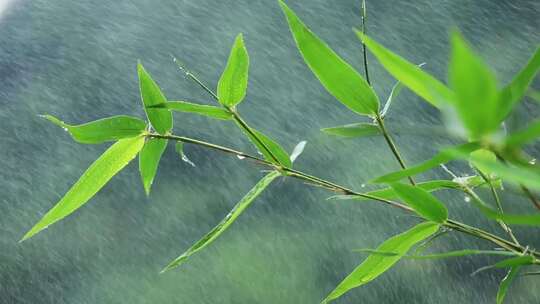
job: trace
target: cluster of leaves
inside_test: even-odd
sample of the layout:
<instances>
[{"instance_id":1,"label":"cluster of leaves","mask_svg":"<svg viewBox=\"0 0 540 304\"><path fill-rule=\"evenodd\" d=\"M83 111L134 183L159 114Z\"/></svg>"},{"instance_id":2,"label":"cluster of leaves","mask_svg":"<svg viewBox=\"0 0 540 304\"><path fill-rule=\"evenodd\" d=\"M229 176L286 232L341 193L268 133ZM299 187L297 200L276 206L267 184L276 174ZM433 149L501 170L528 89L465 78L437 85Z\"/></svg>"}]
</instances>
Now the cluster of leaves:
<instances>
[{"instance_id":1,"label":"cluster of leaves","mask_svg":"<svg viewBox=\"0 0 540 304\"><path fill-rule=\"evenodd\" d=\"M215 98L219 106L168 100L140 62L137 67L141 97L148 121L128 116L115 116L79 125L70 125L50 115L43 116L65 130L79 143L96 144L115 141L86 171L57 204L25 234L22 240L29 238L75 211L88 201L116 174L138 155L140 173L145 192L149 194L162 155L170 140L177 141L177 150L186 161L181 142L196 144L250 158L270 167L271 171L256 184L218 225L182 254L167 265L163 271L177 267L217 238L246 210L259 194L280 176L290 175L344 194L332 198L357 200L370 199L392 203L416 214L424 220L410 229L385 241L376 249L360 249L371 254L339 284L323 302L334 300L353 288L363 285L378 277L402 258L429 259L481 254L505 255L510 257L486 268L508 268L508 275L502 280L496 302L501 304L511 282L523 266L539 264L537 252L525 249L517 242L508 224L540 226L540 214L508 214L503 211L497 195L497 185L503 181L522 189L534 203L539 204L533 192L540 189L540 170L522 148L540 138L540 120L530 122L527 127L512 134L506 134L503 123L526 93L530 84L540 69L540 50L536 51L527 64L507 86L499 88L494 75L458 32L454 32L451 37L452 53L449 65L448 86L441 82L416 65L393 53L360 31L354 30L362 42L373 54L388 72L398 80L382 109L379 98L370 83L311 31L282 0L278 1L284 13L297 46L307 65L330 94L352 111L373 121L322 129L329 134L347 137L355 137L384 135L393 149L393 144L383 124L387 110L404 85L443 113L449 122L450 129L463 138L459 146L443 149L431 159L406 169L397 152L396 156L404 169L373 179L372 183L388 185L380 189L365 193L357 193L310 175L292 169L293 162L302 152L306 142L300 142L290 155L274 140L249 126L239 113L237 107L246 97L248 81L249 57L241 34L237 36L215 93L191 74L187 73ZM255 157L223 147L172 134L174 111L194 113L216 119L234 121L265 159ZM488 218L497 221L513 241L508 241L449 219L447 207L430 192L442 189L452 189L470 194L472 203ZM407 255L410 249L437 236L448 229L455 229L478 237L482 237L502 246L505 250L463 250L431 255ZM453 160L467 160L479 175L465 179L437 180L416 183L412 177ZM490 187L497 204L494 208L473 192L475 187ZM411 185L399 181L409 177ZM400 200L402 205L391 200Z\"/></svg>"}]
</instances>

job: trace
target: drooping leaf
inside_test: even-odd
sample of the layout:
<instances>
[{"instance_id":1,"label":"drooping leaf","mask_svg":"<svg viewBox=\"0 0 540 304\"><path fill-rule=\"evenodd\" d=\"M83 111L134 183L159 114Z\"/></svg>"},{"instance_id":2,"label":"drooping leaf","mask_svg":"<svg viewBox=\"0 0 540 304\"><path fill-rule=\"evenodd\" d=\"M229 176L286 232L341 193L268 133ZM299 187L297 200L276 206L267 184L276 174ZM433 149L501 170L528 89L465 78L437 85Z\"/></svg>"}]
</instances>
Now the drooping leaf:
<instances>
[{"instance_id":1,"label":"drooping leaf","mask_svg":"<svg viewBox=\"0 0 540 304\"><path fill-rule=\"evenodd\" d=\"M358 137L373 136L380 135L381 131L377 125L369 123L357 123L353 124L350 124L336 127L326 128L320 130L331 135L335 135L345 137Z\"/></svg>"},{"instance_id":2,"label":"drooping leaf","mask_svg":"<svg viewBox=\"0 0 540 304\"><path fill-rule=\"evenodd\" d=\"M439 259L456 257L460 257L472 255L486 255L509 256L515 256L516 253L506 251L488 250L483 250L466 249L462 250L451 251L442 253L433 254L417 255L404 255L403 258L410 259L424 260L425 259ZM388 256L396 256L400 254L394 252L381 252L377 250L369 249L356 249L352 251L359 252L364 252L372 254L376 254Z\"/></svg>"},{"instance_id":3,"label":"drooping leaf","mask_svg":"<svg viewBox=\"0 0 540 304\"><path fill-rule=\"evenodd\" d=\"M164 135L172 129L173 123L172 114L168 109L160 108L150 108L148 107L167 102L166 98L159 87L139 61L137 66L140 92L145 111L152 126L158 133Z\"/></svg>"},{"instance_id":4,"label":"drooping leaf","mask_svg":"<svg viewBox=\"0 0 540 304\"><path fill-rule=\"evenodd\" d=\"M280 176L280 172L273 171L264 177L240 200L223 220L208 233L177 258L174 260L161 271L164 272L179 266L185 262L192 255L206 247L221 235L244 211L264 189L268 187L273 180Z\"/></svg>"},{"instance_id":5,"label":"drooping leaf","mask_svg":"<svg viewBox=\"0 0 540 304\"><path fill-rule=\"evenodd\" d=\"M174 111L182 112L193 113L213 118L225 120L232 120L232 113L227 110L223 108L207 105L198 104L182 101L171 101L164 104L156 105L149 108L165 108Z\"/></svg>"},{"instance_id":6,"label":"drooping leaf","mask_svg":"<svg viewBox=\"0 0 540 304\"><path fill-rule=\"evenodd\" d=\"M376 250L386 252L394 252L399 255L393 256L371 255L363 262L350 274L328 295L324 301L325 304L339 297L351 289L365 284L371 281L389 269L405 255L413 245L425 239L436 232L439 228L438 224L430 222L424 222L401 234L395 236L382 243Z\"/></svg>"},{"instance_id":7,"label":"drooping leaf","mask_svg":"<svg viewBox=\"0 0 540 304\"><path fill-rule=\"evenodd\" d=\"M150 193L151 187L157 171L161 157L166 148L168 141L167 139L157 138L149 138L145 143L142 149L139 154L139 169L143 184L145 192L148 196Z\"/></svg>"},{"instance_id":8,"label":"drooping leaf","mask_svg":"<svg viewBox=\"0 0 540 304\"><path fill-rule=\"evenodd\" d=\"M495 131L499 126L500 122L497 117L499 112L497 85L495 77L488 67L472 50L459 33L455 32L452 35L452 52L449 70L449 79L450 85L455 93L454 107L461 121L468 132L470 138L474 139L478 139Z\"/></svg>"},{"instance_id":9,"label":"drooping leaf","mask_svg":"<svg viewBox=\"0 0 540 304\"><path fill-rule=\"evenodd\" d=\"M506 275L502 280L499 286L499 287L496 298L496 303L498 304L502 304L504 301L504 299L509 288L512 282L518 274L521 267L522 266L515 266L510 268L510 269Z\"/></svg>"},{"instance_id":10,"label":"drooping leaf","mask_svg":"<svg viewBox=\"0 0 540 304\"><path fill-rule=\"evenodd\" d=\"M442 202L441 202L434 196L427 191L415 186L397 183L392 183L391 186L396 193L404 202L415 210L420 215L428 220L439 223L442 223L446 221L448 217L448 211Z\"/></svg>"},{"instance_id":11,"label":"drooping leaf","mask_svg":"<svg viewBox=\"0 0 540 304\"><path fill-rule=\"evenodd\" d=\"M218 83L217 92L218 99L220 103L228 107L234 107L243 100L246 94L248 82L249 58L248 53L245 47L242 34L238 34L232 47L226 67Z\"/></svg>"},{"instance_id":12,"label":"drooping leaf","mask_svg":"<svg viewBox=\"0 0 540 304\"><path fill-rule=\"evenodd\" d=\"M290 156L291 163L292 163L302 154L307 143L307 141L300 141L294 148Z\"/></svg>"},{"instance_id":13,"label":"drooping leaf","mask_svg":"<svg viewBox=\"0 0 540 304\"><path fill-rule=\"evenodd\" d=\"M515 106L524 96L530 84L540 70L540 48L537 48L535 52L526 65L504 89L500 93L499 122L505 119Z\"/></svg>"},{"instance_id":14,"label":"drooping leaf","mask_svg":"<svg viewBox=\"0 0 540 304\"><path fill-rule=\"evenodd\" d=\"M109 148L88 168L74 185L69 190L60 201L41 218L40 221L27 232L21 241L28 239L39 232L70 214L79 208L91 198L116 174L122 169L137 155L144 145L144 136L119 140Z\"/></svg>"},{"instance_id":15,"label":"drooping leaf","mask_svg":"<svg viewBox=\"0 0 540 304\"><path fill-rule=\"evenodd\" d=\"M411 167L407 169L394 172L387 174L377 178L372 181L374 183L385 183L397 181L406 177L422 173L428 170L455 159L460 157L455 154L458 153L461 155L465 154L467 155L481 147L477 142L472 142L449 148L443 150L438 153L432 158L418 165Z\"/></svg>"},{"instance_id":16,"label":"drooping leaf","mask_svg":"<svg viewBox=\"0 0 540 304\"><path fill-rule=\"evenodd\" d=\"M526 128L519 130L509 135L505 140L504 144L507 148L511 148L520 147L528 143L532 143L540 138L540 120L536 120L528 124Z\"/></svg>"},{"instance_id":17,"label":"drooping leaf","mask_svg":"<svg viewBox=\"0 0 540 304\"><path fill-rule=\"evenodd\" d=\"M417 94L434 106L439 108L443 105L453 103L454 95L452 91L442 83L416 65L408 61L393 53L361 32L355 29L355 32L379 61L391 75Z\"/></svg>"},{"instance_id":18,"label":"drooping leaf","mask_svg":"<svg viewBox=\"0 0 540 304\"><path fill-rule=\"evenodd\" d=\"M175 150L180 156L182 161L186 162L188 164L193 167L196 167L195 163L192 162L187 156L184 152L184 147L183 142L179 141L178 140L175 146Z\"/></svg>"},{"instance_id":19,"label":"drooping leaf","mask_svg":"<svg viewBox=\"0 0 540 304\"><path fill-rule=\"evenodd\" d=\"M43 117L68 131L74 140L81 143L90 144L96 144L108 141L113 141L125 138L135 137L142 134L145 130L146 124L143 120L133 117L123 115L110 117L78 125L71 125L67 124L53 116L49 115L43 115Z\"/></svg>"},{"instance_id":20,"label":"drooping leaf","mask_svg":"<svg viewBox=\"0 0 540 304\"><path fill-rule=\"evenodd\" d=\"M293 166L290 158L286 151L275 141L267 136L256 130L250 127L251 132L247 131L244 126L240 125L240 127L247 136L251 142L255 145L258 150L264 157L268 161L279 164L289 168ZM275 161L274 156L276 159Z\"/></svg>"},{"instance_id":21,"label":"drooping leaf","mask_svg":"<svg viewBox=\"0 0 540 304\"><path fill-rule=\"evenodd\" d=\"M356 113L366 115L372 115L377 114L379 107L379 101L377 96L366 80L337 54L323 41L312 32L284 2L280 0L279 3L286 17L288 24L297 46L305 62L327 91L343 104Z\"/></svg>"}]
</instances>

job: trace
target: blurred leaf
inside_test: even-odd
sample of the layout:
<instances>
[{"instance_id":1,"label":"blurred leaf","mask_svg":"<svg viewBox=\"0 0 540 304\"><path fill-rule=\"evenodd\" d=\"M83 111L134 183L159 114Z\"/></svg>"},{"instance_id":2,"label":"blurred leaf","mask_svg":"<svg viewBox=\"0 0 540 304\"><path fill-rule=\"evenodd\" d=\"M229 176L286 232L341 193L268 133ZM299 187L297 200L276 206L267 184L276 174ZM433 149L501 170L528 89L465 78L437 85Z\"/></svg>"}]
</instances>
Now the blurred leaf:
<instances>
[{"instance_id":1,"label":"blurred leaf","mask_svg":"<svg viewBox=\"0 0 540 304\"><path fill-rule=\"evenodd\" d=\"M472 155L471 155L470 159L472 163L476 166L480 168L484 168L490 172L495 174L504 180L512 183L518 185L523 185L527 187L535 189L540 190L540 171L532 169L523 167L505 165L498 161L490 160ZM457 154L455 155L463 157L461 153L454 151L453 152Z\"/></svg>"},{"instance_id":2,"label":"blurred leaf","mask_svg":"<svg viewBox=\"0 0 540 304\"><path fill-rule=\"evenodd\" d=\"M141 176L145 192L148 196L150 193L151 187L157 171L161 157L166 148L168 141L167 139L157 138L149 138L145 143L142 149L139 154L139 169Z\"/></svg>"},{"instance_id":3,"label":"blurred leaf","mask_svg":"<svg viewBox=\"0 0 540 304\"><path fill-rule=\"evenodd\" d=\"M142 120L134 117L126 116L116 116L105 118L79 125L69 125L51 115L41 115L46 119L68 131L74 140L81 143L90 144L96 144L108 141L113 141L125 138L135 137L142 134L145 130L147 124Z\"/></svg>"},{"instance_id":4,"label":"blurred leaf","mask_svg":"<svg viewBox=\"0 0 540 304\"><path fill-rule=\"evenodd\" d=\"M151 106L167 102L166 98L159 87L143 67L143 66L139 61L137 68L138 72L140 92L146 114L153 128L160 134L164 135L172 129L173 123L172 114L168 109L152 108L148 108Z\"/></svg>"},{"instance_id":5,"label":"blurred leaf","mask_svg":"<svg viewBox=\"0 0 540 304\"><path fill-rule=\"evenodd\" d=\"M492 162L496 161L497 159L496 155L491 151L486 149L479 149L471 153L471 157L475 159L481 159L485 161ZM489 176L494 173L490 171L489 167L481 166L483 165L477 163L476 168L481 172Z\"/></svg>"},{"instance_id":6,"label":"blurred leaf","mask_svg":"<svg viewBox=\"0 0 540 304\"><path fill-rule=\"evenodd\" d=\"M193 113L213 118L228 120L232 120L232 113L227 110L223 108L207 105L198 104L182 101L171 101L164 104L155 105L149 108L165 108L173 111Z\"/></svg>"},{"instance_id":7,"label":"blurred leaf","mask_svg":"<svg viewBox=\"0 0 540 304\"><path fill-rule=\"evenodd\" d=\"M466 249L462 250L458 250L435 254L415 255L404 255L403 258L410 259L416 259L420 260L427 259L438 259L455 257L459 257L471 255L489 255L510 256L514 256L517 254L510 252L506 251L488 250L483 250ZM372 254L376 254L388 256L395 256L400 254L393 252L381 252L376 250L370 249L356 249L352 251L359 252L366 252Z\"/></svg>"},{"instance_id":8,"label":"blurred leaf","mask_svg":"<svg viewBox=\"0 0 540 304\"><path fill-rule=\"evenodd\" d=\"M279 3L285 15L298 48L305 61L308 66L328 92L334 96L339 101L353 111L359 114L370 115L376 115L379 109L379 101L377 95L367 82L347 63L338 55L324 42L312 32L284 2L280 0Z\"/></svg>"},{"instance_id":9,"label":"blurred leaf","mask_svg":"<svg viewBox=\"0 0 540 304\"><path fill-rule=\"evenodd\" d=\"M358 36L375 56L388 72L395 78L434 106L439 108L443 105L453 103L454 97L453 92L442 83L429 74L424 71L418 66L404 59L385 48L358 30L354 30Z\"/></svg>"},{"instance_id":10,"label":"blurred leaf","mask_svg":"<svg viewBox=\"0 0 540 304\"><path fill-rule=\"evenodd\" d=\"M499 116L499 122L505 119L515 106L523 97L527 91L528 87L537 74L540 69L540 48L537 48L535 52L526 65L504 89L500 93L500 106L498 110Z\"/></svg>"},{"instance_id":11,"label":"blurred leaf","mask_svg":"<svg viewBox=\"0 0 540 304\"><path fill-rule=\"evenodd\" d=\"M386 252L394 252L399 255L393 256L384 256L375 254L368 257L329 294L323 302L327 303L339 297L351 289L365 284L373 280L386 271L401 259L413 245L425 239L436 232L439 228L438 224L430 222L424 222L401 234L395 236L382 243L377 249L377 251Z\"/></svg>"},{"instance_id":12,"label":"blurred leaf","mask_svg":"<svg viewBox=\"0 0 540 304\"><path fill-rule=\"evenodd\" d=\"M175 150L180 156L182 160L188 164L193 167L196 167L195 163L192 162L187 156L184 152L184 147L183 142L179 141L178 140L175 146Z\"/></svg>"},{"instance_id":13,"label":"blurred leaf","mask_svg":"<svg viewBox=\"0 0 540 304\"><path fill-rule=\"evenodd\" d=\"M300 141L294 148L292 152L290 158L292 164L301 154L302 154L307 143L307 141Z\"/></svg>"},{"instance_id":14,"label":"blurred leaf","mask_svg":"<svg viewBox=\"0 0 540 304\"><path fill-rule=\"evenodd\" d=\"M280 176L280 172L273 171L264 177L240 200L223 220L202 238L181 255L164 268L161 272L164 272L179 266L185 262L190 256L202 249L211 243L221 235L243 212L263 190L267 188L273 180Z\"/></svg>"},{"instance_id":15,"label":"blurred leaf","mask_svg":"<svg viewBox=\"0 0 540 304\"><path fill-rule=\"evenodd\" d=\"M532 264L535 260L535 258L531 256L527 255L523 256L521 256L510 258L500 261L495 264L494 265L495 268L503 268L519 266Z\"/></svg>"},{"instance_id":16,"label":"blurred leaf","mask_svg":"<svg viewBox=\"0 0 540 304\"><path fill-rule=\"evenodd\" d=\"M25 234L21 241L28 239L39 232L70 214L79 208L91 198L116 174L122 169L137 155L144 145L144 137L124 139L118 141L109 148L89 167L58 203L43 216L40 221Z\"/></svg>"},{"instance_id":17,"label":"blurred leaf","mask_svg":"<svg viewBox=\"0 0 540 304\"><path fill-rule=\"evenodd\" d=\"M448 211L442 202L425 190L418 187L397 183L392 183L391 186L399 197L408 205L414 209L419 214L428 220L443 224L448 218Z\"/></svg>"},{"instance_id":18,"label":"blurred leaf","mask_svg":"<svg viewBox=\"0 0 540 304\"><path fill-rule=\"evenodd\" d=\"M452 35L452 52L449 70L449 79L450 85L455 93L455 99L454 106L461 121L468 132L470 138L476 140L495 131L499 126L500 122L497 118L497 114L499 110L498 105L497 83L493 74L480 58L474 54L472 50L459 33L455 32Z\"/></svg>"},{"instance_id":19,"label":"blurred leaf","mask_svg":"<svg viewBox=\"0 0 540 304\"><path fill-rule=\"evenodd\" d=\"M217 92L219 102L228 107L234 107L243 100L246 94L248 82L249 58L247 50L245 47L242 34L238 34L232 47L225 70L224 70L218 83Z\"/></svg>"},{"instance_id":20,"label":"blurred leaf","mask_svg":"<svg viewBox=\"0 0 540 304\"><path fill-rule=\"evenodd\" d=\"M533 89L529 89L527 95L535 101L538 102L540 102L540 91L535 90Z\"/></svg>"},{"instance_id":21,"label":"blurred leaf","mask_svg":"<svg viewBox=\"0 0 540 304\"><path fill-rule=\"evenodd\" d=\"M474 142L472 143L468 143L453 147L445 149L436 154L434 157L418 165L411 167L407 169L394 172L387 174L377 178L372 181L374 183L387 183L397 181L406 177L422 173L428 170L455 159L460 157L455 154L458 153L461 155L465 154L467 155L476 150L480 148L480 144Z\"/></svg>"},{"instance_id":22,"label":"blurred leaf","mask_svg":"<svg viewBox=\"0 0 540 304\"><path fill-rule=\"evenodd\" d=\"M508 148L520 147L528 143L534 142L535 140L539 139L540 135L540 120L536 120L528 124L526 128L519 130L511 134L505 139L505 143L504 145Z\"/></svg>"},{"instance_id":23,"label":"blurred leaf","mask_svg":"<svg viewBox=\"0 0 540 304\"><path fill-rule=\"evenodd\" d=\"M383 109L380 114L383 119L386 115L394 99L396 99L403 87L403 83L399 81L398 80L394 86L393 86L390 94L388 97ZM426 63L422 63L418 65L418 67L422 67Z\"/></svg>"},{"instance_id":24,"label":"blurred leaf","mask_svg":"<svg viewBox=\"0 0 540 304\"><path fill-rule=\"evenodd\" d=\"M336 127L326 128L320 130L331 135L335 135L345 137L361 137L378 135L382 134L378 126L374 124L368 123L357 123L353 124L350 124Z\"/></svg>"},{"instance_id":25,"label":"blurred leaf","mask_svg":"<svg viewBox=\"0 0 540 304\"><path fill-rule=\"evenodd\" d=\"M518 274L521 267L519 266L513 266L515 267L511 267L507 274L502 280L499 287L496 298L496 303L498 304L502 304L504 301L504 299L509 288L509 287L514 279Z\"/></svg>"}]
</instances>

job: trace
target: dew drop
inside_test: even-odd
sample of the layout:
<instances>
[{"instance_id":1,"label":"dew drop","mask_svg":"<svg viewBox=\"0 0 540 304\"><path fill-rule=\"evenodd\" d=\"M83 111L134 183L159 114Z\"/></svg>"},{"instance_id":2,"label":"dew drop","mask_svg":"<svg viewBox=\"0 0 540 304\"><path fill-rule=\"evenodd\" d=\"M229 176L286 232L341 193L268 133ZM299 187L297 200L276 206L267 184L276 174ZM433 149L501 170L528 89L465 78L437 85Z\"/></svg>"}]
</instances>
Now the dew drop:
<instances>
[{"instance_id":1,"label":"dew drop","mask_svg":"<svg viewBox=\"0 0 540 304\"><path fill-rule=\"evenodd\" d=\"M237 155L237 157L240 161L241 160L245 159L245 157L241 155Z\"/></svg>"},{"instance_id":2,"label":"dew drop","mask_svg":"<svg viewBox=\"0 0 540 304\"><path fill-rule=\"evenodd\" d=\"M365 188L367 186L365 184L361 184L361 188Z\"/></svg>"},{"instance_id":3,"label":"dew drop","mask_svg":"<svg viewBox=\"0 0 540 304\"><path fill-rule=\"evenodd\" d=\"M469 196L465 196L464 199L465 202L470 202L471 200L471 198Z\"/></svg>"}]
</instances>

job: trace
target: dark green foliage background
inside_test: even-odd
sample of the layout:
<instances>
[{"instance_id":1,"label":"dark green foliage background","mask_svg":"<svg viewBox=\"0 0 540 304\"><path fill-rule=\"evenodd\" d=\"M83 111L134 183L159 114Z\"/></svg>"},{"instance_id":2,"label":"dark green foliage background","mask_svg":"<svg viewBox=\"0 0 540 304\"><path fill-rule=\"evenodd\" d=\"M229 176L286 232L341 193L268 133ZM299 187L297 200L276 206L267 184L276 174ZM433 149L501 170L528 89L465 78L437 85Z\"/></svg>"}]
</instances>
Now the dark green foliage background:
<instances>
[{"instance_id":1,"label":"dark green foliage background","mask_svg":"<svg viewBox=\"0 0 540 304\"><path fill-rule=\"evenodd\" d=\"M197 165L195 169L179 160L171 145L165 153L151 196L146 198L134 162L81 210L25 243L16 244L23 234L57 201L106 146L81 145L36 114L50 113L74 124L121 113L144 117L138 94L136 60L140 58L169 99L212 103L211 98L177 71L169 56L173 54L214 88L225 65L235 35L242 31L252 60L247 99L238 107L253 126L277 139L290 151L300 139L309 143L296 165L308 172L358 189L369 179L398 168L381 138L350 140L333 138L319 132L320 128L359 121L357 117L332 98L316 80L300 58L276 1L187 1L71 1L15 0L0 17L0 219L0 303L317 303L364 258L354 248L375 247L385 239L413 225L414 219L386 207L371 203L325 202L330 193L307 187L291 179L276 183L217 241L178 270L159 275L158 271L216 224L263 173L249 162L187 145L186 152ZM540 39L540 5L536 0L386 1L368 1L368 33L389 48L415 62L427 62L426 69L445 80L449 30L456 25L505 82L524 64ZM342 303L492 303L503 271L484 272L473 278L468 274L492 259L473 257L459 260L404 261L371 284L343 296ZM350 28L360 24L360 1L287 1L305 22L356 68L361 68L360 43ZM450 141L431 131L412 136L409 129L427 125L440 125L439 113L405 89L390 111L387 123L391 131L399 131L397 141L408 163L421 161ZM233 124L176 112L174 132L254 152ZM441 192L452 216L497 232L497 225L488 223L460 197ZM533 279L517 279L508 296L508 303L540 302L539 282ZM436 242L435 251L468 247L488 249L488 245L454 234ZM371 57L371 79L384 100L394 82ZM513 128L540 114L538 105L526 101L508 127ZM515 229L520 238L540 247L535 228ZM507 193L509 210L530 210L529 203ZM460 173L471 173L467 166L453 166ZM540 156L538 146L528 151Z\"/></svg>"}]
</instances>

